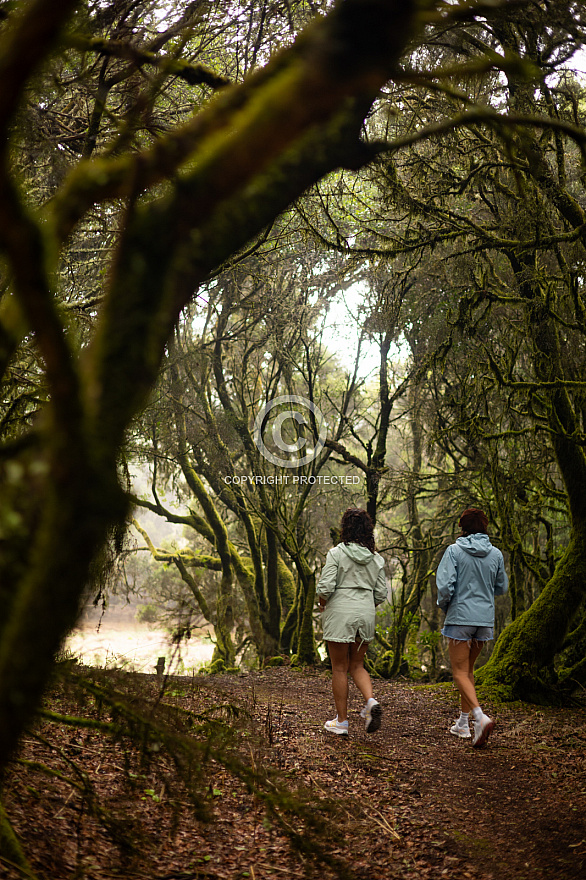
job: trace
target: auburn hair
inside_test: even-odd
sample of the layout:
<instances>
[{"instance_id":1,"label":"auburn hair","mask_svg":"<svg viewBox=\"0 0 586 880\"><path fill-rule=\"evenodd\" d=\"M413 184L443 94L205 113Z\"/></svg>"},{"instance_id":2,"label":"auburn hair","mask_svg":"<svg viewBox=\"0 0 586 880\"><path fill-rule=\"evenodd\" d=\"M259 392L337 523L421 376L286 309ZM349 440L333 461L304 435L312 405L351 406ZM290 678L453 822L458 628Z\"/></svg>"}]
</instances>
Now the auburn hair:
<instances>
[{"instance_id":1,"label":"auburn hair","mask_svg":"<svg viewBox=\"0 0 586 880\"><path fill-rule=\"evenodd\" d=\"M367 511L359 508L348 508L342 516L340 531L340 541L345 544L354 543L364 546L373 553L375 552L374 528L372 520Z\"/></svg>"},{"instance_id":2,"label":"auburn hair","mask_svg":"<svg viewBox=\"0 0 586 880\"><path fill-rule=\"evenodd\" d=\"M458 523L462 530L462 536L465 537L477 533L482 533L487 534L488 519L486 515L481 509L475 508L467 508L462 514Z\"/></svg>"}]
</instances>

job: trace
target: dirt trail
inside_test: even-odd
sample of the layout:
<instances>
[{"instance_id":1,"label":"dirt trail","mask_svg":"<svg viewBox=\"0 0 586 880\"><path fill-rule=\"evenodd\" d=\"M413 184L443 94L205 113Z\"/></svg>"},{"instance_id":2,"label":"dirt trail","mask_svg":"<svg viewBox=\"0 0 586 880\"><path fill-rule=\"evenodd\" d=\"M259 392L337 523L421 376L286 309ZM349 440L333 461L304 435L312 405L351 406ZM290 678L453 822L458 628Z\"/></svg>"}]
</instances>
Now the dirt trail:
<instances>
[{"instance_id":1,"label":"dirt trail","mask_svg":"<svg viewBox=\"0 0 586 880\"><path fill-rule=\"evenodd\" d=\"M353 880L576 880L586 876L586 708L556 710L527 706L499 708L483 706L496 719L497 727L486 748L478 750L447 732L458 708L452 685L416 686L407 682L376 682L376 695L384 707L382 730L368 736L358 715L362 703L352 687L349 738L324 733L323 722L334 714L328 672L282 668L240 675L169 679L161 704L180 706L181 718L233 702L243 707L244 754L277 769L291 792L302 786L315 815L323 815L328 828L342 832L325 843L326 858L316 865L292 849L289 839L265 813L257 798L217 762L206 767L204 796L214 816L213 822L198 822L173 778L173 762L161 751L157 770L102 732L44 724L40 738L32 733L23 743L23 757L44 763L60 773L87 780L100 803L119 819L112 827L119 834L127 820L139 836L140 845L125 849L87 808L87 802L59 778L17 768L3 800L38 877L44 880L257 880L305 876L336 880L347 867ZM137 674L119 677L130 696L160 698L157 677ZM67 690L54 698L57 711L100 712L91 701L67 705ZM15 880L19 874L0 862L0 877ZM327 812L326 799L334 800L339 808L335 819Z\"/></svg>"},{"instance_id":2,"label":"dirt trail","mask_svg":"<svg viewBox=\"0 0 586 880\"><path fill-rule=\"evenodd\" d=\"M221 686L236 697L244 689L253 688L258 705L295 706L297 711L288 739L308 762L332 766L329 794L345 797L348 780L337 775L336 763L359 771L364 778L362 796L381 810L384 803L386 820L401 837L390 846L415 867L419 858L420 876L468 876L509 880L557 878L561 880L586 876L586 712L579 710L554 710L537 707L505 708L484 707L497 721L495 732L484 749L477 750L446 731L458 713L456 696L452 686L426 687L403 682L377 682L376 696L386 709L381 730L373 735L364 734L358 714L362 702L354 690L349 739L322 734L321 723L333 714L328 675L267 669L238 683L226 681ZM370 877L386 875L389 845L376 845L377 856L370 861Z\"/></svg>"}]
</instances>

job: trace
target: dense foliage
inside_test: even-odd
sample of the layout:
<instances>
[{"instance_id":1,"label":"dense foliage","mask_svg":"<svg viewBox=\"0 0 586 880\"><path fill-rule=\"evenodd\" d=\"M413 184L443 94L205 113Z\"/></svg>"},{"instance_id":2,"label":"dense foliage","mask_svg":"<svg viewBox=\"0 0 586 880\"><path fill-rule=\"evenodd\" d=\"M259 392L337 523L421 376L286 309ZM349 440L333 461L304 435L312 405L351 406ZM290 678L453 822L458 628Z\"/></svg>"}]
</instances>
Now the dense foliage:
<instances>
[{"instance_id":1,"label":"dense foliage","mask_svg":"<svg viewBox=\"0 0 586 880\"><path fill-rule=\"evenodd\" d=\"M464 504L485 506L511 569L511 604L499 609L500 639L482 675L508 697L565 694L585 681L584 557L586 548L583 264L586 230L584 88L571 63L585 39L581 5L556 2L464 4L375 0L235 4L200 1L175 3L29 1L0 3L0 244L3 259L0 308L0 766L5 766L42 696L52 664L90 586L102 586L111 561L133 533L157 560L176 569L180 606L215 628L217 668L233 667L245 649L259 662L293 655L299 664L316 661L314 590L320 564L345 505L365 504L377 522L378 545L386 557L393 595L370 662L384 676L440 664L432 574ZM156 548L140 518L145 508L185 529L174 549ZM354 370L331 342L331 320L347 297ZM128 484L129 467L148 466L151 492L140 497ZM291 418L289 404L271 405L286 396L304 400L305 419ZM261 450L255 418L265 406L264 436L281 439ZM363 368L365 351L378 362L369 378Z\"/></svg>"},{"instance_id":2,"label":"dense foliage","mask_svg":"<svg viewBox=\"0 0 586 880\"><path fill-rule=\"evenodd\" d=\"M177 613L177 637L202 621L213 628L217 645L212 670L232 668L245 656L250 663L316 663L315 582L344 507L364 504L376 521L378 547L387 559L391 600L382 614L370 663L379 674L442 674L433 574L462 507L474 503L488 510L493 537L506 553L511 579L510 599L498 607L498 640L481 679L506 698L565 698L586 684L586 402L585 391L586 135L583 75L571 68L582 56L586 23L581 4L556 0L469 2L361 0L142 3L135 0L24 0L0 3L0 702L0 772L4 773L39 707L58 652L91 590L104 590L114 561L126 557L132 537L165 572L152 599ZM176 541L157 548L142 517L148 511L177 526ZM0 846L27 867L1 805ZM336 320L349 326L347 352L335 343L331 327ZM132 487L130 473L148 473L148 494Z\"/></svg>"}]
</instances>

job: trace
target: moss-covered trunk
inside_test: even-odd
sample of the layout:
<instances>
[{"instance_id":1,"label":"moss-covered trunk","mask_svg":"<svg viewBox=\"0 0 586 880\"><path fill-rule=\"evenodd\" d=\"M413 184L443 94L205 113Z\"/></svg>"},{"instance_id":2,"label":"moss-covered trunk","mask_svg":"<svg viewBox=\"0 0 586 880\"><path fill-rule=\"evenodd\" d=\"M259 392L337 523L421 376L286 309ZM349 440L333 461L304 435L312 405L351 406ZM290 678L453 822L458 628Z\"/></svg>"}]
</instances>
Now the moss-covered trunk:
<instances>
[{"instance_id":1,"label":"moss-covered trunk","mask_svg":"<svg viewBox=\"0 0 586 880\"><path fill-rule=\"evenodd\" d=\"M282 628L280 640L280 650L286 654L296 650L297 644L297 636L299 628L298 623L300 618L299 611L303 587L299 578L297 584L295 598L287 614Z\"/></svg>"},{"instance_id":2,"label":"moss-covered trunk","mask_svg":"<svg viewBox=\"0 0 586 880\"><path fill-rule=\"evenodd\" d=\"M487 664L479 670L476 677L479 684L497 690L503 698L509 700L522 699L540 702L550 698L552 686L556 684L557 678L553 670L553 661L563 643L577 608L583 599L586 580L586 529L575 530L565 552L548 584L529 609L515 619L501 635Z\"/></svg>"},{"instance_id":3,"label":"moss-covered trunk","mask_svg":"<svg viewBox=\"0 0 586 880\"><path fill-rule=\"evenodd\" d=\"M564 364L558 328L552 315L548 293L537 285L534 257L526 257L521 261L511 254L511 261L519 283L519 288L527 303L525 311L527 332L533 344L535 374L542 384L539 389L540 401L544 403L553 448L567 497L571 520L571 529L569 543L550 580L538 598L502 633L489 660L478 674L479 684L497 687L510 699L516 698L541 700L556 681L553 665L583 599L586 588L586 456L583 448L576 439L579 433L579 421L568 391L564 384Z\"/></svg>"},{"instance_id":4,"label":"moss-covered trunk","mask_svg":"<svg viewBox=\"0 0 586 880\"><path fill-rule=\"evenodd\" d=\"M269 614L269 633L271 640L274 644L274 650L277 651L279 646L281 617L282 611L281 600L279 588L279 572L278 561L279 553L276 530L268 524L266 529L267 541L267 594Z\"/></svg>"},{"instance_id":5,"label":"moss-covered trunk","mask_svg":"<svg viewBox=\"0 0 586 880\"><path fill-rule=\"evenodd\" d=\"M312 665L319 661L316 646L313 627L313 616L315 601L316 581L315 572L311 570L302 557L298 563L301 584L300 591L301 602L299 610L300 614L299 628L297 642L297 662L301 665Z\"/></svg>"}]
</instances>

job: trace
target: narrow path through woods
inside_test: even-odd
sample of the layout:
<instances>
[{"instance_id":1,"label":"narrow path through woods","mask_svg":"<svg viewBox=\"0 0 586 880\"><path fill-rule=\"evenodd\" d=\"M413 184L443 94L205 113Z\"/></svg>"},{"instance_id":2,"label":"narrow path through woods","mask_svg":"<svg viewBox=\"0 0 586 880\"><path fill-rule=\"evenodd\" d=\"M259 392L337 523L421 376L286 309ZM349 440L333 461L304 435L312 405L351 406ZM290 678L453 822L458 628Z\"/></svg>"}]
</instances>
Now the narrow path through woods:
<instances>
[{"instance_id":1,"label":"narrow path through woods","mask_svg":"<svg viewBox=\"0 0 586 880\"><path fill-rule=\"evenodd\" d=\"M45 718L21 745L26 765L15 765L2 800L39 880L258 880L313 877L329 880L443 880L575 880L586 875L586 709L543 709L533 706L486 707L498 724L486 748L477 751L447 732L458 706L453 685L417 686L408 682L377 682L375 691L385 710L381 731L367 736L358 714L362 703L352 685L349 738L325 734L322 723L333 715L329 673L322 670L296 670L284 667L235 675L169 678L162 692L155 676L81 669L81 673L123 693L125 705L147 717L155 711L175 725L180 741L194 742L190 718L217 718L236 732L238 753L252 769L274 768L287 796L300 789L313 817L324 819L329 838L304 838L314 853L322 845L322 859L316 862L294 850L276 815L268 816L259 798L218 759L202 764L203 778L196 797L212 814L212 822L197 819L171 753L150 740L146 750L106 733L98 725L109 717L106 706L67 685L55 687L47 706L61 714L81 715L94 722L84 729ZM309 836L311 823L281 809L288 827ZM0 858L0 877L15 880L21 875ZM226 704L238 704L244 711L226 715ZM264 794L277 791L269 775ZM329 812L327 800L337 803L336 813ZM66 784L65 776L73 776L75 785Z\"/></svg>"},{"instance_id":2,"label":"narrow path through woods","mask_svg":"<svg viewBox=\"0 0 586 880\"><path fill-rule=\"evenodd\" d=\"M471 876L496 880L586 877L586 712L582 709L558 710L529 706L498 708L487 706L497 721L496 731L485 749L477 750L446 732L457 711L457 697L451 685L427 687L404 682L377 682L375 693L385 708L384 724L377 734L365 735L358 714L362 702L354 690L349 739L322 734L322 722L333 715L328 674L276 669L214 684L237 698L250 689L258 708L271 706L274 717L284 710L289 723L280 747L286 752L297 751L299 764L329 769L328 795L361 799L400 836L396 840L374 823L371 851L355 852L355 865L362 860L370 878L391 876L389 858L404 868L420 866L418 876Z\"/></svg>"}]
</instances>

